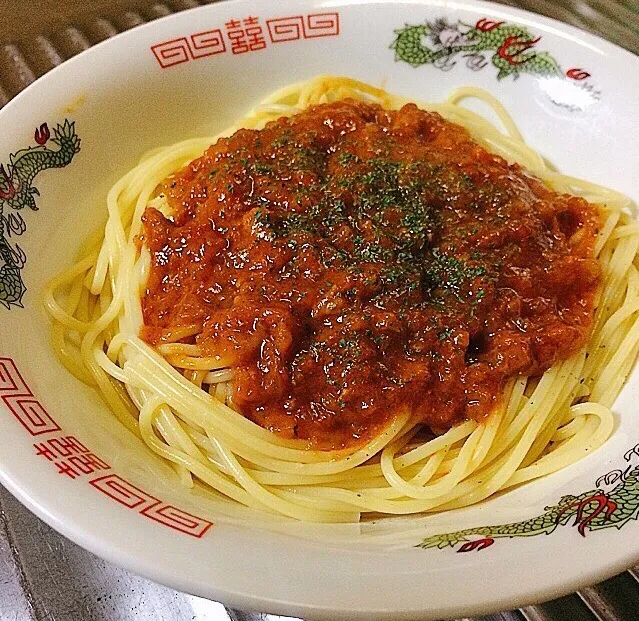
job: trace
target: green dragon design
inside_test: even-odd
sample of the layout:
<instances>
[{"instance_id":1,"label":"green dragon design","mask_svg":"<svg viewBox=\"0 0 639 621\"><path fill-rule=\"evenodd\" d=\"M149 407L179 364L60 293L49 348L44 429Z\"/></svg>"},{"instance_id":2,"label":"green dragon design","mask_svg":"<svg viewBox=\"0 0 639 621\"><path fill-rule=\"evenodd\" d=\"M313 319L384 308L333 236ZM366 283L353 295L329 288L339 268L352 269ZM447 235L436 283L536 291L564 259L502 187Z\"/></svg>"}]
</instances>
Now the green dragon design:
<instances>
[{"instance_id":1,"label":"green dragon design","mask_svg":"<svg viewBox=\"0 0 639 621\"><path fill-rule=\"evenodd\" d=\"M490 61L497 70L497 78L501 80L510 76L515 79L525 73L546 77L557 77L579 81L589 78L591 74L579 68L573 68L564 73L560 66L550 53L535 48L541 37L535 36L523 26L482 18L473 26L459 22L451 24L443 19L416 25L408 25L395 31L396 38L390 47L395 50L395 59L409 64L414 67L430 64L442 70L450 70L456 63L455 57L461 54L471 70L482 70ZM595 92L588 85L587 89L595 96Z\"/></svg>"},{"instance_id":2,"label":"green dragon design","mask_svg":"<svg viewBox=\"0 0 639 621\"><path fill-rule=\"evenodd\" d=\"M620 529L630 521L639 519L639 464L634 465L630 462L639 458L639 444L623 455L628 464L624 470L614 470L600 477L595 483L596 487L577 496L569 495L563 496L556 505L545 508L543 514L527 520L505 524L473 528L428 537L415 547L426 548L454 548L460 544L456 552L466 552L485 549L493 544L497 538L529 537L544 534L549 535L561 526L566 526L574 518L573 524L584 538L587 532L613 527ZM605 487L610 487L610 491L605 491Z\"/></svg>"},{"instance_id":3,"label":"green dragon design","mask_svg":"<svg viewBox=\"0 0 639 621\"><path fill-rule=\"evenodd\" d=\"M21 272L26 262L26 256L20 245L11 243L11 238L22 235L26 230L26 224L23 217L19 212L26 207L37 211L36 198L40 193L33 185L34 178L43 170L67 166L80 149L80 139L75 132L75 123L65 119L64 123L56 125L52 137L46 122L35 130L34 137L37 145L23 149L11 154L8 166L0 165L0 259L4 263L0 268L0 303L8 309L14 306L22 307L22 298L26 290ZM45 146L48 141L57 146L58 150L52 150Z\"/></svg>"}]
</instances>

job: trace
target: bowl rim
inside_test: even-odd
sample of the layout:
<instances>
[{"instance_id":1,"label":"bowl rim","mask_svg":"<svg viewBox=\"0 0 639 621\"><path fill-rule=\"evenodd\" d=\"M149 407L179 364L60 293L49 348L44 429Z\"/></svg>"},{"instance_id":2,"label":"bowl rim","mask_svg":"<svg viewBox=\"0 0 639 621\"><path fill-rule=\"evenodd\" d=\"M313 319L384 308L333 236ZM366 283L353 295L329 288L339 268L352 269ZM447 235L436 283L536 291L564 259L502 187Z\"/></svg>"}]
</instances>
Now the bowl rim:
<instances>
[{"instance_id":1,"label":"bowl rim","mask_svg":"<svg viewBox=\"0 0 639 621\"><path fill-rule=\"evenodd\" d=\"M276 614L301 616L305 618L327 618L331 615L347 615L354 619L370 619L372 615L380 619L422 619L436 611L438 618L463 614L482 614L515 606L536 603L567 594L584 585L606 579L639 561L639 544L634 552L627 548L619 549L616 560L594 566L585 567L571 579L563 579L559 587L550 587L541 591L531 586L524 585L518 594L501 597L495 594L472 606L456 607L452 602L449 608L433 611L419 607L399 611L394 610L337 608L333 606L265 598L244 592L218 588L214 585L196 585L186 577L172 574L170 568L152 563L121 547L115 546L97 531L77 525L66 519L65 511L58 506L52 508L30 493L32 489L13 479L4 468L0 468L0 481L19 501L51 527L75 543L108 561L158 582L189 593L221 601L230 606L270 612ZM596 44L623 60L639 65L639 57L606 39L557 20L522 9L478 0L462 0L455 2L436 0L338 0L330 6L378 4L439 6L443 9L485 8L489 12L505 14L516 20L555 29L555 34L563 37L567 35ZM217 3L196 7L155 20L118 34L89 48L50 71L17 95L0 112L0 118L17 106L35 89L43 87L51 80L55 80L59 72L73 71L76 64L86 63L96 49L116 47L128 38L132 40L141 33L152 31L158 24L173 21L179 15L213 12L220 6L228 4L271 7L269 0L227 0ZM319 4L318 0L311 0L309 7Z\"/></svg>"},{"instance_id":2,"label":"bowl rim","mask_svg":"<svg viewBox=\"0 0 639 621\"><path fill-rule=\"evenodd\" d=\"M530 22L537 21L547 27L552 26L558 35L572 34L572 38L585 38L625 57L630 63L639 60L638 55L603 37L557 19L517 7L499 3L492 0L336 0L327 3L331 6L347 6L372 4L439 6L443 9L447 8L460 9L467 7L485 7L489 10L521 16ZM79 62L84 62L84 58L95 50L114 45L127 37L151 30L158 25L171 21L178 17L213 10L224 5L262 5L267 8L272 6L271 0L215 0L211 3L193 7L160 17L118 33L91 46L66 60L41 76L18 93L0 109L0 114L20 104L22 100L36 85L40 86L56 76L61 71L66 71ZM305 0L309 6L318 4L320 0Z\"/></svg>"}]
</instances>

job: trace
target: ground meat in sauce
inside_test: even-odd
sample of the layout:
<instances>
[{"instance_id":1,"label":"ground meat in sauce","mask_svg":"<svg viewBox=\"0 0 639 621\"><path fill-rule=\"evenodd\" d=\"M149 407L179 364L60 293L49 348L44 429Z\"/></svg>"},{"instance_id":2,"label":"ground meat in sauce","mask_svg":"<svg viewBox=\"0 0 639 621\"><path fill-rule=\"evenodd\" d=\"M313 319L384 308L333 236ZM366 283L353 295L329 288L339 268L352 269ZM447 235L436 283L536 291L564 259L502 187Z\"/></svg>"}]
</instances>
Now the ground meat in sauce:
<instances>
[{"instance_id":1,"label":"ground meat in sauce","mask_svg":"<svg viewBox=\"0 0 639 621\"><path fill-rule=\"evenodd\" d=\"M589 333L600 270L592 252L601 217L598 208L578 197L556 194L527 172L474 143L465 129L410 104L397 111L348 100L314 107L298 115L269 123L264 130L242 130L210 147L204 155L167 180L162 189L175 213L168 218L149 206L144 214L142 240L152 252L152 268L142 302L144 318L143 338L154 345L178 326L197 325L198 335L185 341L198 344L204 355L219 356L236 368L233 403L244 416L283 436L307 439L317 448L353 446L370 438L402 408L410 408L424 424L444 429L463 419L480 419L490 412L505 380L517 374L538 374L584 345Z\"/></svg>"}]
</instances>

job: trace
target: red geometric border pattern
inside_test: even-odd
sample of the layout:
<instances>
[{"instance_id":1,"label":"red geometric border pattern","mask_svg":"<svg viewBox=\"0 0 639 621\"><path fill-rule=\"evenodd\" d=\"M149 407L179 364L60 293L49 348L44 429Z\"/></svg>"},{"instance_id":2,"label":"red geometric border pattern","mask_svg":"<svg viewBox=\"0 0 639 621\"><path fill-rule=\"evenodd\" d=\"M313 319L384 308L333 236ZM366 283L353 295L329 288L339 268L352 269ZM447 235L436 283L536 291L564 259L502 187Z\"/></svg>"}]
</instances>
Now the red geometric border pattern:
<instances>
[{"instance_id":1,"label":"red geometric border pattern","mask_svg":"<svg viewBox=\"0 0 639 621\"><path fill-rule=\"evenodd\" d=\"M151 49L162 68L166 68L189 61L190 49L186 38L181 37L154 45Z\"/></svg>"},{"instance_id":2,"label":"red geometric border pattern","mask_svg":"<svg viewBox=\"0 0 639 621\"><path fill-rule=\"evenodd\" d=\"M220 29L215 29L190 35L190 51L194 59L226 52L226 47L222 33Z\"/></svg>"},{"instance_id":3,"label":"red geometric border pattern","mask_svg":"<svg viewBox=\"0 0 639 621\"><path fill-rule=\"evenodd\" d=\"M160 502L158 499L152 496L115 474L110 474L105 476L91 480L90 484L109 497L130 509L136 509L143 510Z\"/></svg>"},{"instance_id":4,"label":"red geometric border pattern","mask_svg":"<svg viewBox=\"0 0 639 621\"><path fill-rule=\"evenodd\" d=\"M201 538L213 524L207 521L186 512L172 505L164 504L148 508L140 512L145 516L169 527L197 538Z\"/></svg>"},{"instance_id":5,"label":"red geometric border pattern","mask_svg":"<svg viewBox=\"0 0 639 621\"><path fill-rule=\"evenodd\" d=\"M277 43L298 40L303 37L304 29L304 20L302 15L295 16L276 18L267 20L267 26L270 38L273 43Z\"/></svg>"},{"instance_id":6,"label":"red geometric border pattern","mask_svg":"<svg viewBox=\"0 0 639 621\"><path fill-rule=\"evenodd\" d=\"M57 467L59 473L69 475L72 480L93 473L97 470L110 470L111 466L89 451L87 447L73 436L64 435L61 428L51 417L33 394L11 358L0 357L0 398L24 428L34 437L47 433L59 433L57 437L45 439L33 445L37 455L43 457ZM160 500L130 483L115 473L110 473L88 481L93 487L110 498L148 518L172 529L200 539L211 527L213 523Z\"/></svg>"},{"instance_id":7,"label":"red geometric border pattern","mask_svg":"<svg viewBox=\"0 0 639 621\"><path fill-rule=\"evenodd\" d=\"M164 503L115 474L110 474L90 481L91 485L109 497L130 509L135 509L142 515L173 529L200 539L214 523L188 513L172 505Z\"/></svg>"},{"instance_id":8,"label":"red geometric border pattern","mask_svg":"<svg viewBox=\"0 0 639 621\"><path fill-rule=\"evenodd\" d=\"M190 60L227 52L229 48L233 54L241 54L258 51L267 47L267 41L262 35L262 27L259 23L260 17L250 16L243 19L232 19L225 23L226 31L226 41L221 29L217 28L173 39L151 46L151 50L159 64L163 69L184 63ZM285 16L267 19L266 24L271 44L331 36L338 36L340 32L339 12L325 12L303 15Z\"/></svg>"},{"instance_id":9,"label":"red geometric border pattern","mask_svg":"<svg viewBox=\"0 0 639 621\"><path fill-rule=\"evenodd\" d=\"M0 397L7 407L27 431L33 436L60 431L61 429L35 397L19 372L13 360L9 358L0 358Z\"/></svg>"},{"instance_id":10,"label":"red geometric border pattern","mask_svg":"<svg viewBox=\"0 0 639 621\"><path fill-rule=\"evenodd\" d=\"M335 36L339 35L339 14L336 12L332 13L320 13L307 15L304 30L304 36L307 38L330 36Z\"/></svg>"}]
</instances>

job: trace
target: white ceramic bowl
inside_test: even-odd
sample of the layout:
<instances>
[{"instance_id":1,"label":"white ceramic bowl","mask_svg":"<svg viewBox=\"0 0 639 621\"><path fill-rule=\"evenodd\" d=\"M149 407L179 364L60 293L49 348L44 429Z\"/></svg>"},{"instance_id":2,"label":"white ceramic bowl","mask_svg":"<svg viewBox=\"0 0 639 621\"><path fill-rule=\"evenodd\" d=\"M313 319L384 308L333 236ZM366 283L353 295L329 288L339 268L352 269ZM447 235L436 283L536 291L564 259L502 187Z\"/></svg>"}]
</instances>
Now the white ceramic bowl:
<instances>
[{"instance_id":1,"label":"white ceramic bowl","mask_svg":"<svg viewBox=\"0 0 639 621\"><path fill-rule=\"evenodd\" d=\"M82 238L104 219L105 192L146 150L189 137L214 133L232 122L274 88L322 73L349 75L419 99L438 100L457 85L476 84L494 93L509 108L527 140L563 171L610 186L639 200L639 125L637 117L639 59L602 40L562 24L513 9L478 2L330 0L264 2L249 0L220 3L171 16L104 42L49 73L0 111L0 191L4 232L14 251L13 266L0 273L0 402L0 479L22 502L61 533L103 557L166 584L239 607L307 617L426 619L480 613L550 598L616 573L639 559L639 420L634 409L639 395L639 374L634 374L614 407L618 426L604 448L563 471L475 507L437 516L385 520L360 527L266 524L261 516L237 510L181 488L172 472L116 423L96 394L71 377L56 360L49 343L49 324L38 299L44 282L70 262ZM517 61L532 45L558 65L554 76L499 74L494 58ZM401 30L430 23L438 36L417 40L436 50L446 46L454 52L439 60L391 47ZM467 50L469 29L486 34L501 20L527 29L517 40L495 42L478 55ZM74 133L81 138L80 152L57 151L55 127L67 119L76 125L60 126L66 150ZM430 539L440 547L416 547L427 537L466 529L466 534ZM44 142L38 152L19 151Z\"/></svg>"}]
</instances>

